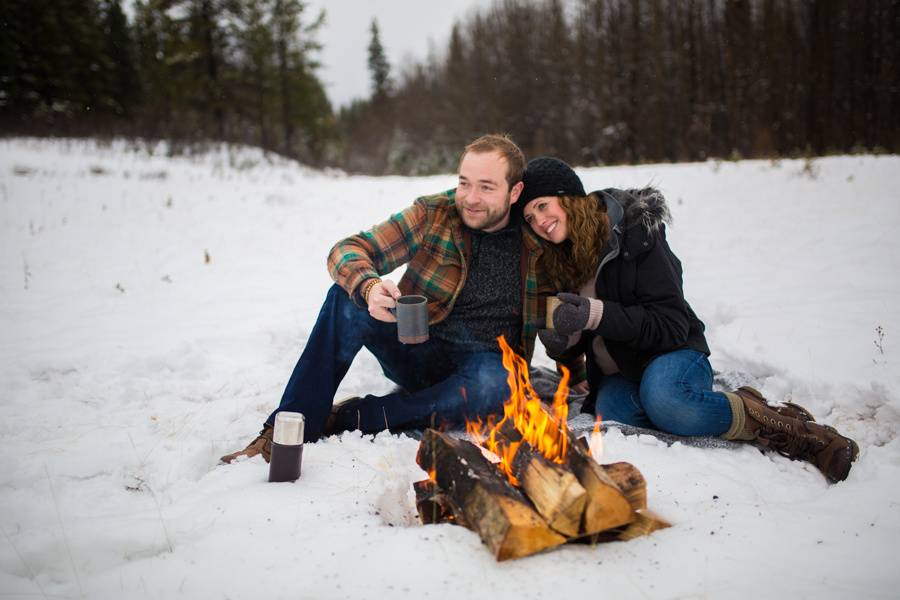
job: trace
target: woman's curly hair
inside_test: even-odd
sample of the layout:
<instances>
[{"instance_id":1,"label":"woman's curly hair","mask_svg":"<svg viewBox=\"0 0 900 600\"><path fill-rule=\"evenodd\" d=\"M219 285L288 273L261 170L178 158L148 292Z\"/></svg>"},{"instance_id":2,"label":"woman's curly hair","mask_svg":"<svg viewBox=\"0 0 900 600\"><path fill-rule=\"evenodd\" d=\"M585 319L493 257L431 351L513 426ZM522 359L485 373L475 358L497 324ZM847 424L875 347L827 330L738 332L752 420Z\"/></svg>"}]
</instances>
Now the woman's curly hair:
<instances>
[{"instance_id":1,"label":"woman's curly hair","mask_svg":"<svg viewBox=\"0 0 900 600\"><path fill-rule=\"evenodd\" d=\"M589 279L593 278L601 258L601 251L609 236L609 224L604 201L595 194L584 196L559 196L559 202L567 216L567 239L560 244L546 243L541 259L542 264L551 279L560 291L577 292Z\"/></svg>"}]
</instances>

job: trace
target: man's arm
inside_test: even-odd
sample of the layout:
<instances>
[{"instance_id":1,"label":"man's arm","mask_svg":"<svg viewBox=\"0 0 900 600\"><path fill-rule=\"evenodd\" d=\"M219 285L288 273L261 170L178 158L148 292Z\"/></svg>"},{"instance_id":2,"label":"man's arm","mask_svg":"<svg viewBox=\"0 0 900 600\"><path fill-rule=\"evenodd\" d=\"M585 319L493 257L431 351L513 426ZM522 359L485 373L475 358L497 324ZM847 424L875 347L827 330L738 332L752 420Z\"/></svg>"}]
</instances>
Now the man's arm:
<instances>
[{"instance_id":1,"label":"man's arm","mask_svg":"<svg viewBox=\"0 0 900 600\"><path fill-rule=\"evenodd\" d=\"M345 290L359 306L368 306L361 295L365 289L364 282L390 272L409 261L417 251L424 233L427 211L424 201L418 198L413 205L370 229L337 242L331 250L328 257L328 270L333 280ZM380 295L381 289L375 291Z\"/></svg>"}]
</instances>

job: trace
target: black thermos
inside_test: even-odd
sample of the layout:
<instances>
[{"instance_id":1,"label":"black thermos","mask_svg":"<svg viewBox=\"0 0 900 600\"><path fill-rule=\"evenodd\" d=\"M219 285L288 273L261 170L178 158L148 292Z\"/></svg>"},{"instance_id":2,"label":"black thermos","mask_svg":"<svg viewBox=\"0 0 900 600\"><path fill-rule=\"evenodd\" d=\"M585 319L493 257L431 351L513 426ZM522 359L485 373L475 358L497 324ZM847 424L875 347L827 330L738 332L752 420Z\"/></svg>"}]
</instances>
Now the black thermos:
<instances>
[{"instance_id":1,"label":"black thermos","mask_svg":"<svg viewBox=\"0 0 900 600\"><path fill-rule=\"evenodd\" d=\"M286 482L295 481L300 477L304 436L304 416L300 413L283 411L276 414L273 435L273 439L269 469L269 482Z\"/></svg>"}]
</instances>

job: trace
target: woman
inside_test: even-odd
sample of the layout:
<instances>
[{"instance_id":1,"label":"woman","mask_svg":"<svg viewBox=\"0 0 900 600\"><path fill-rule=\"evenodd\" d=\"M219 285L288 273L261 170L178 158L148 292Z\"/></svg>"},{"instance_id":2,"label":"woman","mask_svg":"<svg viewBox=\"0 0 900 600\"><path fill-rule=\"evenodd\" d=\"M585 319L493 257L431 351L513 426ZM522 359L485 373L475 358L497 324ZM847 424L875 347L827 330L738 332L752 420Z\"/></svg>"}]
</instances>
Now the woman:
<instances>
[{"instance_id":1,"label":"woman","mask_svg":"<svg viewBox=\"0 0 900 600\"><path fill-rule=\"evenodd\" d=\"M745 387L726 393L714 392L704 327L683 296L681 263L666 243L665 226L670 216L663 196L653 188L634 190L607 189L586 194L581 181L569 165L555 158L543 157L529 162L524 177L525 188L518 202L525 220L538 236L547 241L541 261L560 291L560 304L552 314L554 329L539 332L550 357L564 361L582 353L586 356L589 394L585 407L606 419L681 435L716 435L732 440L745 440L815 464L832 483L846 478L858 452L857 444L829 427L817 423L805 409L795 405L771 406L756 389Z\"/></svg>"}]
</instances>

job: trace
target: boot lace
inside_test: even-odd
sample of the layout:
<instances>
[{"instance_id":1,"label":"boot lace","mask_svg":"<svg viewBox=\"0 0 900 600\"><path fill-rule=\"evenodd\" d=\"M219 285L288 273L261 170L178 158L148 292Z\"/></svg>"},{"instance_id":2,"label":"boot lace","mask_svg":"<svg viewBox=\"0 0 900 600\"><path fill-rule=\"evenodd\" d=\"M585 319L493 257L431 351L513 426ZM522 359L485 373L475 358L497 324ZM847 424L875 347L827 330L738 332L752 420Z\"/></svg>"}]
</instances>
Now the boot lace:
<instances>
[{"instance_id":1,"label":"boot lace","mask_svg":"<svg viewBox=\"0 0 900 600\"><path fill-rule=\"evenodd\" d=\"M807 461L814 462L818 451L825 447L825 443L814 435L808 434L793 434L777 431L760 432L760 441L783 456L793 459L802 459Z\"/></svg>"}]
</instances>

